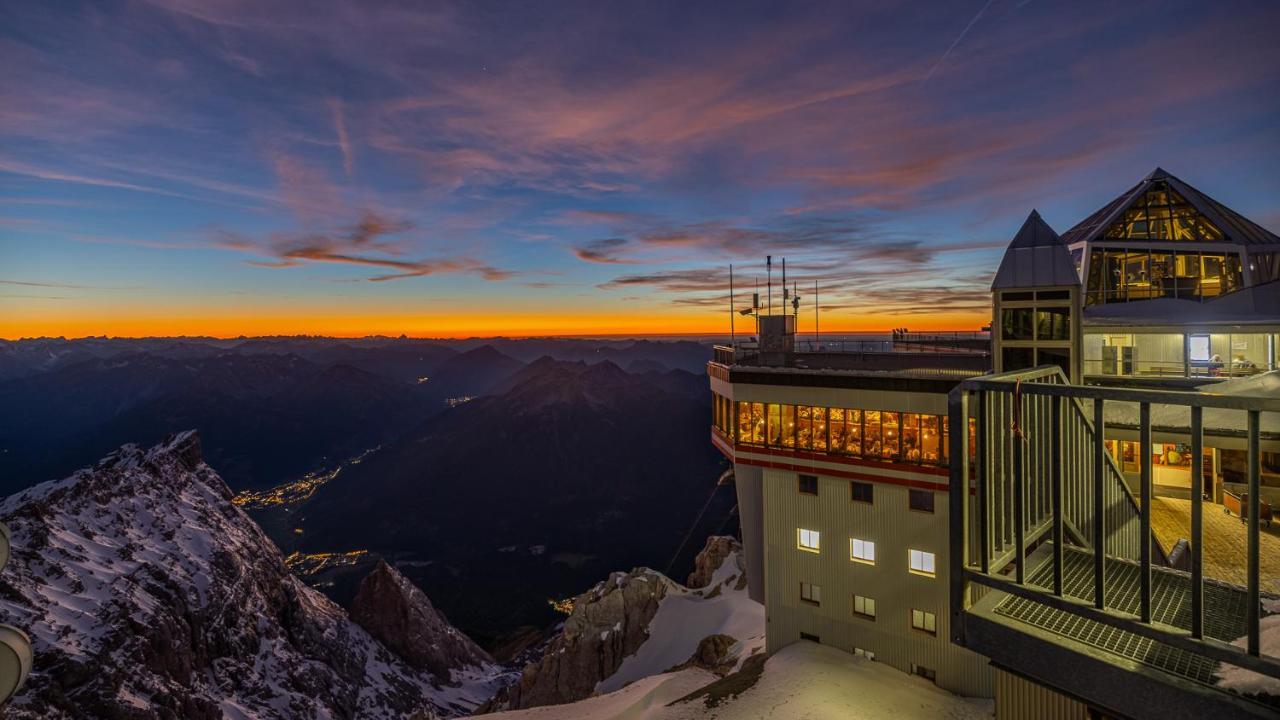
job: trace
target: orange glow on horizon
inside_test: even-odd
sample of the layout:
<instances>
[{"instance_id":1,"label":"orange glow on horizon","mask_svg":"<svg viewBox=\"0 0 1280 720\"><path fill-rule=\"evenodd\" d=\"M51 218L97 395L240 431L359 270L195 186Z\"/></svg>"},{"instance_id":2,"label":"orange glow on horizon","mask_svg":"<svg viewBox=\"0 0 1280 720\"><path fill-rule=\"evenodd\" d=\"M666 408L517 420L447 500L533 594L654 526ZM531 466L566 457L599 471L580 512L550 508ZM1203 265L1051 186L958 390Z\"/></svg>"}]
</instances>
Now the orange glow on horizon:
<instances>
[{"instance_id":1,"label":"orange glow on horizon","mask_svg":"<svg viewBox=\"0 0 1280 720\"><path fill-rule=\"evenodd\" d=\"M523 337L593 335L642 336L667 335L728 335L729 320L706 313L689 314L627 313L581 313L575 314L491 313L387 314L360 313L304 314L191 313L185 314L87 315L0 318L0 338L8 340L39 337L85 337L90 336L137 337L199 336L216 337L314 335L336 337L359 337L372 335L447 338L494 336ZM988 314L967 312L943 313L927 316L876 315L822 317L822 334L889 332L889 328L904 327L920 331L975 330L991 322ZM752 330L751 318L738 316L735 329L741 334ZM800 317L799 335L812 334L813 326Z\"/></svg>"}]
</instances>

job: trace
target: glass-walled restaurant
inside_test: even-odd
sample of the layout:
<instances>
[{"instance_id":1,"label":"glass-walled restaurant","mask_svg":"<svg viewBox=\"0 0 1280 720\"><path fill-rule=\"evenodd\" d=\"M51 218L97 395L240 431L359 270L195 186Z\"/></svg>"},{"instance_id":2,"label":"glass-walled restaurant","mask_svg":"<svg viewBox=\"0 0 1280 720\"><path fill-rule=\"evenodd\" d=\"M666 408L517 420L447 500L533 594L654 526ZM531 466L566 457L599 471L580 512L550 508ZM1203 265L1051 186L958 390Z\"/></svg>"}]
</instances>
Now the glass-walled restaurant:
<instances>
[{"instance_id":1,"label":"glass-walled restaurant","mask_svg":"<svg viewBox=\"0 0 1280 720\"><path fill-rule=\"evenodd\" d=\"M742 445L827 453L876 460L943 466L947 464L947 420L945 416L887 411L750 402L736 402L715 394L714 399L714 425L724 435Z\"/></svg>"},{"instance_id":2,"label":"glass-walled restaurant","mask_svg":"<svg viewBox=\"0 0 1280 720\"><path fill-rule=\"evenodd\" d=\"M1238 254L1230 252L1168 251L1143 248L1107 248L1091 250L1089 260L1087 289L1085 300L1086 305L1164 298L1175 298L1199 300L1216 297L1240 289L1243 284L1241 262ZM1076 250L1077 267L1082 250Z\"/></svg>"},{"instance_id":3,"label":"glass-walled restaurant","mask_svg":"<svg viewBox=\"0 0 1280 720\"><path fill-rule=\"evenodd\" d=\"M1085 375L1145 376L1158 377L1241 377L1276 369L1280 360L1280 333L1134 333L1086 331L1083 340L1083 371Z\"/></svg>"}]
</instances>

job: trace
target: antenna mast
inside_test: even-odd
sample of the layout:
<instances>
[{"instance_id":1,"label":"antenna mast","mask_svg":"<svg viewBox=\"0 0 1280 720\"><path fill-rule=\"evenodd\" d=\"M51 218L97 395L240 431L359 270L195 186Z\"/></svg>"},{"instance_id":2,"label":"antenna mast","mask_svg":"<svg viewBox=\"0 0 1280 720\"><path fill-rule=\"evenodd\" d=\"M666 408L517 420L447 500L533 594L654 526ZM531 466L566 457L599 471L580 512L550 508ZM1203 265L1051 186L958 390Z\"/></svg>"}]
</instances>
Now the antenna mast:
<instances>
[{"instance_id":1,"label":"antenna mast","mask_svg":"<svg viewBox=\"0 0 1280 720\"><path fill-rule=\"evenodd\" d=\"M820 341L819 328L819 308L818 281L815 280L814 302L815 308L815 345Z\"/></svg>"},{"instance_id":2,"label":"antenna mast","mask_svg":"<svg viewBox=\"0 0 1280 720\"><path fill-rule=\"evenodd\" d=\"M731 341L731 347L735 347L735 318L736 310L734 296L734 290L733 267L731 263L729 266L730 304Z\"/></svg>"},{"instance_id":3,"label":"antenna mast","mask_svg":"<svg viewBox=\"0 0 1280 720\"><path fill-rule=\"evenodd\" d=\"M772 260L771 254L766 258L767 276L767 314L772 315L772 301L771 282Z\"/></svg>"}]
</instances>

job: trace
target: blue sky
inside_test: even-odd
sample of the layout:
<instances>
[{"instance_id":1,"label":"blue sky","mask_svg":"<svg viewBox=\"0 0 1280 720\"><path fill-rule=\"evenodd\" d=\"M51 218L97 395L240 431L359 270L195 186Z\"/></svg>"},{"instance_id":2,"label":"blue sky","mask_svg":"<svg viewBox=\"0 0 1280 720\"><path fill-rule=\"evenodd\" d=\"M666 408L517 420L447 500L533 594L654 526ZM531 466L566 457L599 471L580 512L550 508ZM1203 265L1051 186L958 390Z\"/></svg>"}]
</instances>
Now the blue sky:
<instances>
[{"instance_id":1,"label":"blue sky","mask_svg":"<svg viewBox=\"0 0 1280 720\"><path fill-rule=\"evenodd\" d=\"M1280 4L1272 2L1051 2L1047 0L771 4L673 3L318 3L137 0L130 2L9 2L0 13L0 337L43 335L298 332L448 334L707 331L724 326L726 268L734 262L743 285L760 276L765 253L788 257L789 269L808 287L820 283L825 327L975 327L985 312L985 289L1002 248L1034 206L1060 233L1159 165L1273 230L1280 230L1280 46Z\"/></svg>"}]
</instances>

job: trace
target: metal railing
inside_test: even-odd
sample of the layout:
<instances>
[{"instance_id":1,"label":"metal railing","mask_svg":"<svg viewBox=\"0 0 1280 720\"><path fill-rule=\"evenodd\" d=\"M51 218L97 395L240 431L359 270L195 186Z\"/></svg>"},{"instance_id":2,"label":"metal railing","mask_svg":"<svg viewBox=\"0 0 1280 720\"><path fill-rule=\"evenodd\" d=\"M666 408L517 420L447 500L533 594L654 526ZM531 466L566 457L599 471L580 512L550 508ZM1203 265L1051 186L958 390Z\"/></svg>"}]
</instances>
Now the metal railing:
<instances>
[{"instance_id":1,"label":"metal railing","mask_svg":"<svg viewBox=\"0 0 1280 720\"><path fill-rule=\"evenodd\" d=\"M951 436L951 597L957 643L963 644L964 611L972 582L1197 654L1280 678L1280 661L1260 653L1260 502L1247 503L1246 648L1205 636L1204 577L1203 412L1206 407L1240 411L1246 415L1248 497L1260 497L1260 413L1280 411L1280 398L1218 395L1203 393L1070 385L1057 367L963 380L949 395L950 426L973 419L976 430L972 450L959 433ZM1191 595L1189 629L1157 622L1152 619L1152 566L1164 562L1151 528L1153 491L1151 405L1189 407L1192 454L1189 591ZM1104 446L1104 409L1107 402L1136 403L1139 408L1140 499L1135 503ZM1069 545L1092 554L1092 600L1063 593L1064 552ZM1121 597L1111 598L1107 567L1114 559L1131 560L1136 549L1138 613L1121 610ZM1028 583L1026 564L1029 554L1046 543L1053 576L1047 587ZM1128 499L1118 503L1117 484L1123 486Z\"/></svg>"}]
</instances>

